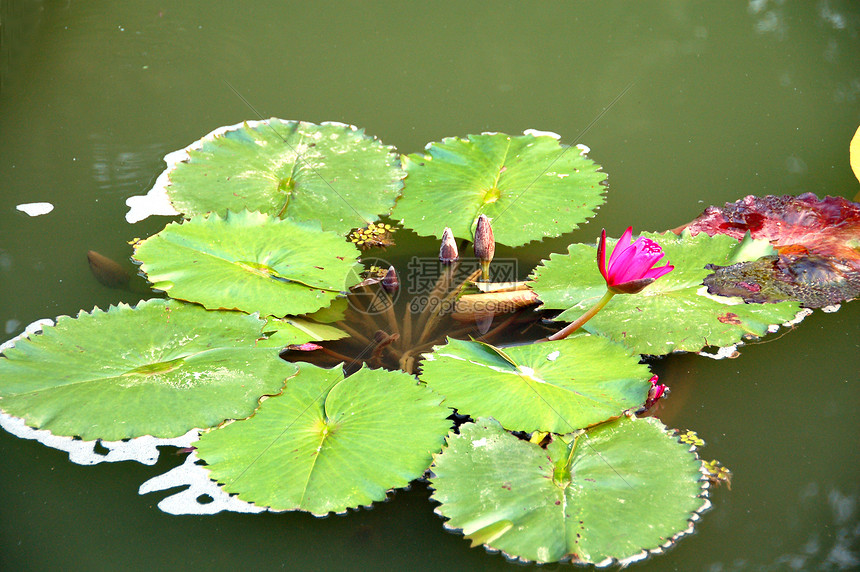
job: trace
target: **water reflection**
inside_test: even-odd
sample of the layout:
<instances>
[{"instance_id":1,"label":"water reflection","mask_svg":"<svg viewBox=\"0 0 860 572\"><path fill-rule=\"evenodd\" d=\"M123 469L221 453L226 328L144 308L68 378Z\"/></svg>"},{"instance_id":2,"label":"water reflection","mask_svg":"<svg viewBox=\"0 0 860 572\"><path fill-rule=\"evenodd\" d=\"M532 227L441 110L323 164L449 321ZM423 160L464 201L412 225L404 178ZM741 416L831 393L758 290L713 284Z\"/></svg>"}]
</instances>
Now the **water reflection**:
<instances>
[{"instance_id":1,"label":"water reflection","mask_svg":"<svg viewBox=\"0 0 860 572\"><path fill-rule=\"evenodd\" d=\"M152 169L153 163L164 155L164 144L152 143L142 146L138 144L134 149L122 150L122 142L114 141L109 135L102 132L95 132L90 134L88 138L91 144L92 153L91 168L92 178L96 183L98 188L110 194L126 196L139 192L153 177Z\"/></svg>"},{"instance_id":2,"label":"water reflection","mask_svg":"<svg viewBox=\"0 0 860 572\"><path fill-rule=\"evenodd\" d=\"M840 30L847 28L847 20L845 16L834 9L829 1L825 1L819 2L819 13L823 21L829 24L833 29Z\"/></svg>"},{"instance_id":3,"label":"water reflection","mask_svg":"<svg viewBox=\"0 0 860 572\"><path fill-rule=\"evenodd\" d=\"M797 570L815 569L846 570L856 569L860 564L860 555L857 551L857 541L860 536L860 520L857 513L858 496L844 493L836 487L832 488L825 494L821 493L817 484L813 482L808 484L802 491L798 508L803 514L798 516L796 526L807 527L809 514L815 514L818 525L815 529L808 532L806 539L797 550L779 556L766 570L790 569ZM827 513L821 519L817 514L823 510Z\"/></svg>"}]
</instances>

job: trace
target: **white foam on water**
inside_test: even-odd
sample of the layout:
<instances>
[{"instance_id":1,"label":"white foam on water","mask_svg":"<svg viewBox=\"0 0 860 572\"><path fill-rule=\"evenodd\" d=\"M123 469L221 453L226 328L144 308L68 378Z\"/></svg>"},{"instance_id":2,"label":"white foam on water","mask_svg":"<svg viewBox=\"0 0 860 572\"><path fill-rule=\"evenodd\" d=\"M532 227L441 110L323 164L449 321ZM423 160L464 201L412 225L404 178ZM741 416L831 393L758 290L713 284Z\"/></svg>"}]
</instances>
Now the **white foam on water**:
<instances>
[{"instance_id":1,"label":"white foam on water","mask_svg":"<svg viewBox=\"0 0 860 572\"><path fill-rule=\"evenodd\" d=\"M198 430L194 429L179 437L167 439L153 437L148 435L124 441L103 441L99 440L85 441L71 437L54 435L50 431L37 429L27 426L23 419L0 412L0 427L20 438L34 440L55 449L67 452L71 462L81 465L94 465L104 462L135 461L147 465L154 465L157 461L160 453L157 447L164 446L186 447L197 438ZM103 452L96 452L97 444L101 448Z\"/></svg>"},{"instance_id":2,"label":"white foam on water","mask_svg":"<svg viewBox=\"0 0 860 572\"><path fill-rule=\"evenodd\" d=\"M139 488L139 495L166 490L180 486L188 486L188 488L162 499L157 506L164 512L176 515L209 515L224 511L243 513L260 513L268 509L248 503L228 494L216 483L210 479L208 470L197 463L198 458L193 451L188 456L183 464L144 482ZM202 504L198 499L203 495L211 500Z\"/></svg>"},{"instance_id":3,"label":"white foam on water","mask_svg":"<svg viewBox=\"0 0 860 572\"><path fill-rule=\"evenodd\" d=\"M16 209L27 214L32 217L48 214L55 208L53 204L46 202L37 202L33 203L26 203L17 205Z\"/></svg>"}]
</instances>

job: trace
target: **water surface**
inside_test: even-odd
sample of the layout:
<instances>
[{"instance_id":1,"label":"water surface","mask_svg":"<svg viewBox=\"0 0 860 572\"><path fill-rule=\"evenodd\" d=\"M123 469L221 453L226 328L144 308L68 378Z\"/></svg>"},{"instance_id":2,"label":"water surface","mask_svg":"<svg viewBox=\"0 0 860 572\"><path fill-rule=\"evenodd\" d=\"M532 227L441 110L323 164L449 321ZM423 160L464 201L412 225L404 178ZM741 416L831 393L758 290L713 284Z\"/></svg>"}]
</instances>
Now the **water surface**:
<instances>
[{"instance_id":1,"label":"water surface","mask_svg":"<svg viewBox=\"0 0 860 572\"><path fill-rule=\"evenodd\" d=\"M848 142L860 122L860 11L856 3L831 1L722 3L622 2L539 5L477 3L309 5L164 2L154 3L6 1L0 7L0 326L9 338L33 320L139 299L141 295L104 288L91 277L85 255L90 248L122 261L132 252L126 241L159 231L166 219L126 224L125 198L146 191L163 168L162 157L220 126L263 117L354 123L407 153L443 137L488 131L519 133L528 128L556 131L566 143L584 142L609 175L609 198L591 226L518 252L524 271L572 241L593 241L603 226L615 237L630 223L638 230L671 229L697 216L706 206L755 195L813 193L854 198L860 186L848 167ZM734 471L733 489L713 492L714 509L705 515L696 534L638 569L719 570L847 569L860 564L858 341L860 311L856 302L831 315L817 311L796 328L742 349L740 359L718 362L697 356L671 356L653 367L674 390L661 417L673 427L694 429L708 442L701 455L719 459ZM279 567L345 569L511 569L511 564L445 531L421 483L368 511L320 520L303 514L172 517L155 508L158 495L137 496L137 485L181 461L167 455L153 468L130 463L82 467L69 464L66 455L0 431L0 569L110 569ZM50 214L32 218L14 208L19 204L44 201L56 206ZM433 243L407 240L416 250L433 251ZM230 90L227 81L251 103L253 110ZM612 101L632 83L630 90L601 116Z\"/></svg>"}]
</instances>

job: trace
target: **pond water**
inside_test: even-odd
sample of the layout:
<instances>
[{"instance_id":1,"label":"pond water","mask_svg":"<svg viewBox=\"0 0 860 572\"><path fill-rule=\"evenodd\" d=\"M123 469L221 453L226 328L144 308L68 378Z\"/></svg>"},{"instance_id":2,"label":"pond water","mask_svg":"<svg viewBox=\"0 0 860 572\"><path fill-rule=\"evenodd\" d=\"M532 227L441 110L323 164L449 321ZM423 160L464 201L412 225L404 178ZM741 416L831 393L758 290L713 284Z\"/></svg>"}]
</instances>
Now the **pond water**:
<instances>
[{"instance_id":1,"label":"pond water","mask_svg":"<svg viewBox=\"0 0 860 572\"><path fill-rule=\"evenodd\" d=\"M629 224L642 231L675 228L708 207L749 195L816 193L854 198L860 188L848 165L848 144L860 120L860 5L837 1L720 3L618 2L530 7L519 3L308 5L209 3L25 2L0 2L0 324L9 339L33 320L139 300L145 294L108 289L91 277L85 253L91 249L121 261L131 254L127 241L159 231L167 219L125 223L125 198L146 191L163 168L162 157L217 127L261 117L354 123L405 153L444 137L492 130L515 134L530 128L556 131L566 143L585 142L609 176L609 197L591 226L517 252L522 275L551 252L563 252L570 241L592 242L603 226L615 237ZM734 472L733 489L712 491L713 510L672 551L635 566L642 570L710 570L848 569L860 565L860 479L859 304L854 301L832 315L817 311L798 326L744 347L736 360L716 361L694 355L669 356L653 367L673 390L660 416L670 426L693 429L709 443L700 454L723 461ZM514 565L445 531L423 484L345 517L317 519L301 513L170 517L154 507L163 494L137 496L138 485L181 461L168 453L153 467L131 463L73 466L67 454L0 432L0 569L262 568L504 570ZM403 233L397 252L431 253L438 246ZM30 218L15 206L51 202L52 213Z\"/></svg>"}]
</instances>

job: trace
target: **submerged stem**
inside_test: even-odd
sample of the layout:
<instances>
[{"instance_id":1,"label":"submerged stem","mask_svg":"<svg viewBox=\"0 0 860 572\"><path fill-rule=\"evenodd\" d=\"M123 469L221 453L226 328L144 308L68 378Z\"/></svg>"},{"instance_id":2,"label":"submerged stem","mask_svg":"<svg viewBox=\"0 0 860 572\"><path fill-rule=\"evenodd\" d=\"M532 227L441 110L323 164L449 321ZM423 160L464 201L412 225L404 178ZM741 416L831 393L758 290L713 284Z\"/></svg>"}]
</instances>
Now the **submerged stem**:
<instances>
[{"instance_id":1,"label":"submerged stem","mask_svg":"<svg viewBox=\"0 0 860 572\"><path fill-rule=\"evenodd\" d=\"M339 321L334 325L337 327L344 330L351 336L359 340L362 344L368 345L372 343L371 340L353 328L348 325L343 321Z\"/></svg>"},{"instance_id":2,"label":"submerged stem","mask_svg":"<svg viewBox=\"0 0 860 572\"><path fill-rule=\"evenodd\" d=\"M418 343L420 345L428 338L435 328L444 308L449 306L452 300L454 300L470 281L475 280L480 273L480 270L477 270L471 274L456 288L450 291L442 301L434 307L425 323L420 337Z\"/></svg>"},{"instance_id":3,"label":"submerged stem","mask_svg":"<svg viewBox=\"0 0 860 572\"><path fill-rule=\"evenodd\" d=\"M397 335L399 340L400 334L400 330L396 318L394 310L394 302L389 294L383 289L379 289L379 295L385 297L385 307L384 311L385 317L391 330L388 334Z\"/></svg>"},{"instance_id":4,"label":"submerged stem","mask_svg":"<svg viewBox=\"0 0 860 572\"><path fill-rule=\"evenodd\" d=\"M439 299L443 294L447 293L452 276L454 275L459 266L459 262L456 261L451 264L446 264L444 270L437 279L437 280L427 299L427 303L422 312L418 324L418 331L423 331L432 314L433 301Z\"/></svg>"}]
</instances>

